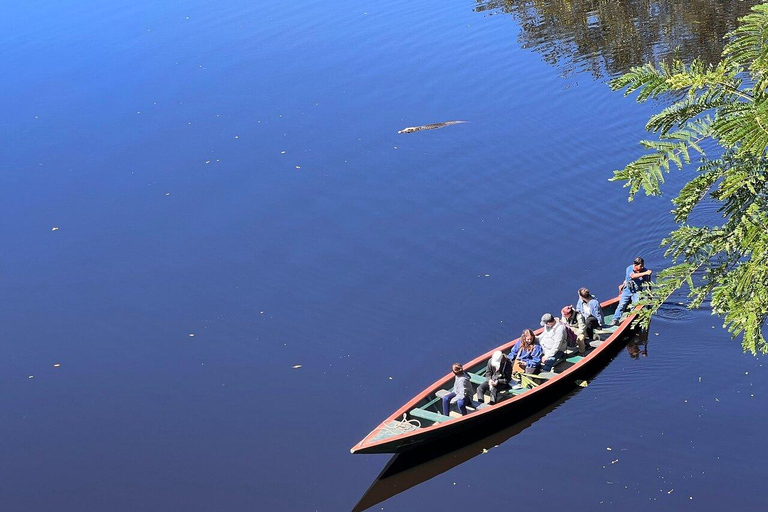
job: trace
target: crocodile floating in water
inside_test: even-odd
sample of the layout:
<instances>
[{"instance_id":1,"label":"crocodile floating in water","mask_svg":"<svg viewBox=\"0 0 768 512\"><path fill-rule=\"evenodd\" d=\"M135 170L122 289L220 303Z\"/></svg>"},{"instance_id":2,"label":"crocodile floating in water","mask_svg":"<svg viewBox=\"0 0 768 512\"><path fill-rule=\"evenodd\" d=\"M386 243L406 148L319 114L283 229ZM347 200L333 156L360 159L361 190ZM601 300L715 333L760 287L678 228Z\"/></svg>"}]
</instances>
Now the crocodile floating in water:
<instances>
[{"instance_id":1,"label":"crocodile floating in water","mask_svg":"<svg viewBox=\"0 0 768 512\"><path fill-rule=\"evenodd\" d=\"M466 123L468 121L449 121L445 122L430 124L421 126L411 127L407 127L397 132L398 134L405 133L411 133L423 130L431 130L440 128L451 125L458 124Z\"/></svg>"}]
</instances>

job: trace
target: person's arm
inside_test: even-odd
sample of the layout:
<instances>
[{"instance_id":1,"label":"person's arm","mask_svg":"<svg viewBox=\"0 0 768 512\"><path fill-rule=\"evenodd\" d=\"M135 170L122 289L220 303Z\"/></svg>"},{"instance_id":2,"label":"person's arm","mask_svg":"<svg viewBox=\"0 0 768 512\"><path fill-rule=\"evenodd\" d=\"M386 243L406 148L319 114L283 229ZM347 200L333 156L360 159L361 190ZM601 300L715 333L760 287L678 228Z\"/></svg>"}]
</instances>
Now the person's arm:
<instances>
[{"instance_id":1,"label":"person's arm","mask_svg":"<svg viewBox=\"0 0 768 512\"><path fill-rule=\"evenodd\" d=\"M486 370L484 374L485 378L488 380L491 378L494 372L493 369L491 362L491 359L489 359L486 366Z\"/></svg>"},{"instance_id":2,"label":"person's arm","mask_svg":"<svg viewBox=\"0 0 768 512\"><path fill-rule=\"evenodd\" d=\"M529 359L529 363L526 365L534 367L540 364L541 362L543 351L540 345L535 345L532 350Z\"/></svg>"},{"instance_id":3,"label":"person's arm","mask_svg":"<svg viewBox=\"0 0 768 512\"><path fill-rule=\"evenodd\" d=\"M565 325L559 322L558 322L554 328L553 327L554 333L554 339L558 341L557 350L563 350L562 346L563 347L567 345L567 334L565 330Z\"/></svg>"},{"instance_id":4,"label":"person's arm","mask_svg":"<svg viewBox=\"0 0 768 512\"><path fill-rule=\"evenodd\" d=\"M599 323L601 327L605 324L602 309L599 302L595 299L593 299L592 310L594 312L594 316L597 318Z\"/></svg>"},{"instance_id":5,"label":"person's arm","mask_svg":"<svg viewBox=\"0 0 768 512\"><path fill-rule=\"evenodd\" d=\"M502 364L500 366L499 377L496 382L497 384L502 386L508 384L511 377L512 364L507 361L502 361Z\"/></svg>"},{"instance_id":6,"label":"person's arm","mask_svg":"<svg viewBox=\"0 0 768 512\"><path fill-rule=\"evenodd\" d=\"M619 293L621 293L626 286L628 281L630 280L633 272L633 266L631 265L629 266L628 266L625 272L625 278L623 282L619 285Z\"/></svg>"},{"instance_id":7,"label":"person's arm","mask_svg":"<svg viewBox=\"0 0 768 512\"><path fill-rule=\"evenodd\" d=\"M647 269L642 272L635 273L635 272L630 273L630 274L629 278L634 279L646 276L650 276L652 274L652 270L648 269Z\"/></svg>"},{"instance_id":8,"label":"person's arm","mask_svg":"<svg viewBox=\"0 0 768 512\"><path fill-rule=\"evenodd\" d=\"M508 359L513 363L518 354L519 348L522 342L518 341L512 348L509 355L508 354Z\"/></svg>"}]
</instances>

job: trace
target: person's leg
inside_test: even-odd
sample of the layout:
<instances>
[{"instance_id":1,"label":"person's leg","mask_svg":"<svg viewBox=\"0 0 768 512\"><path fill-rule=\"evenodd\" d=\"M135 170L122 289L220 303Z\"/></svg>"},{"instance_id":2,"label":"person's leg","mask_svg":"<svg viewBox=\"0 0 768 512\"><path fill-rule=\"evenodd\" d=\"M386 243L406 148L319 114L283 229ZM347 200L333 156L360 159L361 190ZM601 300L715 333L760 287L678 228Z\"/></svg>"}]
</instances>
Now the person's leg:
<instances>
[{"instance_id":1,"label":"person's leg","mask_svg":"<svg viewBox=\"0 0 768 512\"><path fill-rule=\"evenodd\" d=\"M471 404L471 399L469 396L465 396L457 401L457 405L462 415L466 415L467 413L466 405L469 403Z\"/></svg>"},{"instance_id":2,"label":"person's leg","mask_svg":"<svg viewBox=\"0 0 768 512\"><path fill-rule=\"evenodd\" d=\"M492 394L491 398L494 403L498 401L498 393L501 391L509 389L511 387L507 384L501 384L497 387L491 389Z\"/></svg>"},{"instance_id":3,"label":"person's leg","mask_svg":"<svg viewBox=\"0 0 768 512\"><path fill-rule=\"evenodd\" d=\"M485 392L489 389L490 386L488 381L487 380L478 386L477 391L477 401L481 403L484 403L484 396Z\"/></svg>"},{"instance_id":4,"label":"person's leg","mask_svg":"<svg viewBox=\"0 0 768 512\"><path fill-rule=\"evenodd\" d=\"M498 387L493 386L489 388L490 392L490 402L488 403L495 403L497 400Z\"/></svg>"},{"instance_id":5,"label":"person's leg","mask_svg":"<svg viewBox=\"0 0 768 512\"><path fill-rule=\"evenodd\" d=\"M443 396L442 401L443 416L449 416L450 410L450 405L451 401L456 395L456 394L452 392L447 395Z\"/></svg>"},{"instance_id":6,"label":"person's leg","mask_svg":"<svg viewBox=\"0 0 768 512\"><path fill-rule=\"evenodd\" d=\"M594 329L599 328L599 320L594 316L590 315L585 321L586 327L586 339L590 340L593 339L594 333Z\"/></svg>"},{"instance_id":7,"label":"person's leg","mask_svg":"<svg viewBox=\"0 0 768 512\"><path fill-rule=\"evenodd\" d=\"M561 360L564 356L564 351L558 351L554 356L544 361L542 370L546 372L551 370L556 363Z\"/></svg>"},{"instance_id":8,"label":"person's leg","mask_svg":"<svg viewBox=\"0 0 768 512\"><path fill-rule=\"evenodd\" d=\"M579 354L582 355L584 354L586 350L586 346L585 341L583 336L579 336L577 339L577 343L579 351Z\"/></svg>"},{"instance_id":9,"label":"person's leg","mask_svg":"<svg viewBox=\"0 0 768 512\"><path fill-rule=\"evenodd\" d=\"M629 291L627 287L625 287L621 294L620 298L619 303L615 311L613 320L611 325L619 325L621 318L621 316L629 303L630 303L632 299L632 295Z\"/></svg>"}]
</instances>

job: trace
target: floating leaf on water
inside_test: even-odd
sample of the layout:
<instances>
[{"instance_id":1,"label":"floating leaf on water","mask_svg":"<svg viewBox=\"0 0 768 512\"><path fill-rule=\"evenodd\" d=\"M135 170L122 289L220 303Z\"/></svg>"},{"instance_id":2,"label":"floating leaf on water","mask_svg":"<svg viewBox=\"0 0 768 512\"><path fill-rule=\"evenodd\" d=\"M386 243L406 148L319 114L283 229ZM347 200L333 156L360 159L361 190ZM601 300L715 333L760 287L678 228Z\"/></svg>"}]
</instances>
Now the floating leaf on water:
<instances>
[{"instance_id":1,"label":"floating leaf on water","mask_svg":"<svg viewBox=\"0 0 768 512\"><path fill-rule=\"evenodd\" d=\"M302 368L302 365L301 364L300 364L293 365L292 369L297 369Z\"/></svg>"},{"instance_id":2,"label":"floating leaf on water","mask_svg":"<svg viewBox=\"0 0 768 512\"><path fill-rule=\"evenodd\" d=\"M393 380L393 377L389 376L389 380Z\"/></svg>"},{"instance_id":3,"label":"floating leaf on water","mask_svg":"<svg viewBox=\"0 0 768 512\"><path fill-rule=\"evenodd\" d=\"M607 447L606 450L608 451L612 451L612 448L611 447Z\"/></svg>"},{"instance_id":4,"label":"floating leaf on water","mask_svg":"<svg viewBox=\"0 0 768 512\"><path fill-rule=\"evenodd\" d=\"M483 448L482 451L483 454L487 454L488 453L488 449Z\"/></svg>"},{"instance_id":5,"label":"floating leaf on water","mask_svg":"<svg viewBox=\"0 0 768 512\"><path fill-rule=\"evenodd\" d=\"M196 335L193 333L191 333L190 332L189 337L193 337Z\"/></svg>"},{"instance_id":6,"label":"floating leaf on water","mask_svg":"<svg viewBox=\"0 0 768 512\"><path fill-rule=\"evenodd\" d=\"M61 367L61 364L59 363L55 363L53 366L57 368Z\"/></svg>"},{"instance_id":7,"label":"floating leaf on water","mask_svg":"<svg viewBox=\"0 0 768 512\"><path fill-rule=\"evenodd\" d=\"M60 229L57 227L52 227L51 231L56 231Z\"/></svg>"},{"instance_id":8,"label":"floating leaf on water","mask_svg":"<svg viewBox=\"0 0 768 512\"><path fill-rule=\"evenodd\" d=\"M29 379L33 379L34 377L34 375L29 375L28 377Z\"/></svg>"}]
</instances>

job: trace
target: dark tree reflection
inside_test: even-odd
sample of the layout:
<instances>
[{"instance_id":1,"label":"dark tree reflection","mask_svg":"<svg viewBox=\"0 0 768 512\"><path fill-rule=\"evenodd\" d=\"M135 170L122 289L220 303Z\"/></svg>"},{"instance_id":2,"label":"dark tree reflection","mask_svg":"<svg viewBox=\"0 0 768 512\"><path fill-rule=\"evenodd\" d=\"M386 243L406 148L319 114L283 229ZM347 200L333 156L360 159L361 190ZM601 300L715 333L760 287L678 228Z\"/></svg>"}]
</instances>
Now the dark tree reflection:
<instances>
[{"instance_id":1,"label":"dark tree reflection","mask_svg":"<svg viewBox=\"0 0 768 512\"><path fill-rule=\"evenodd\" d=\"M546 61L562 69L565 75L575 71L588 71L596 78L609 78L625 73L631 67L650 62L658 62L675 53L686 61L698 57L708 62L718 62L723 46L723 35L737 27L738 18L747 14L751 6L761 2L754 0L739 1L697 0L529 0L525 1L505 0L478 0L476 8L477 12L509 13L520 23L521 31L519 41L523 47L541 53Z\"/></svg>"}]
</instances>

